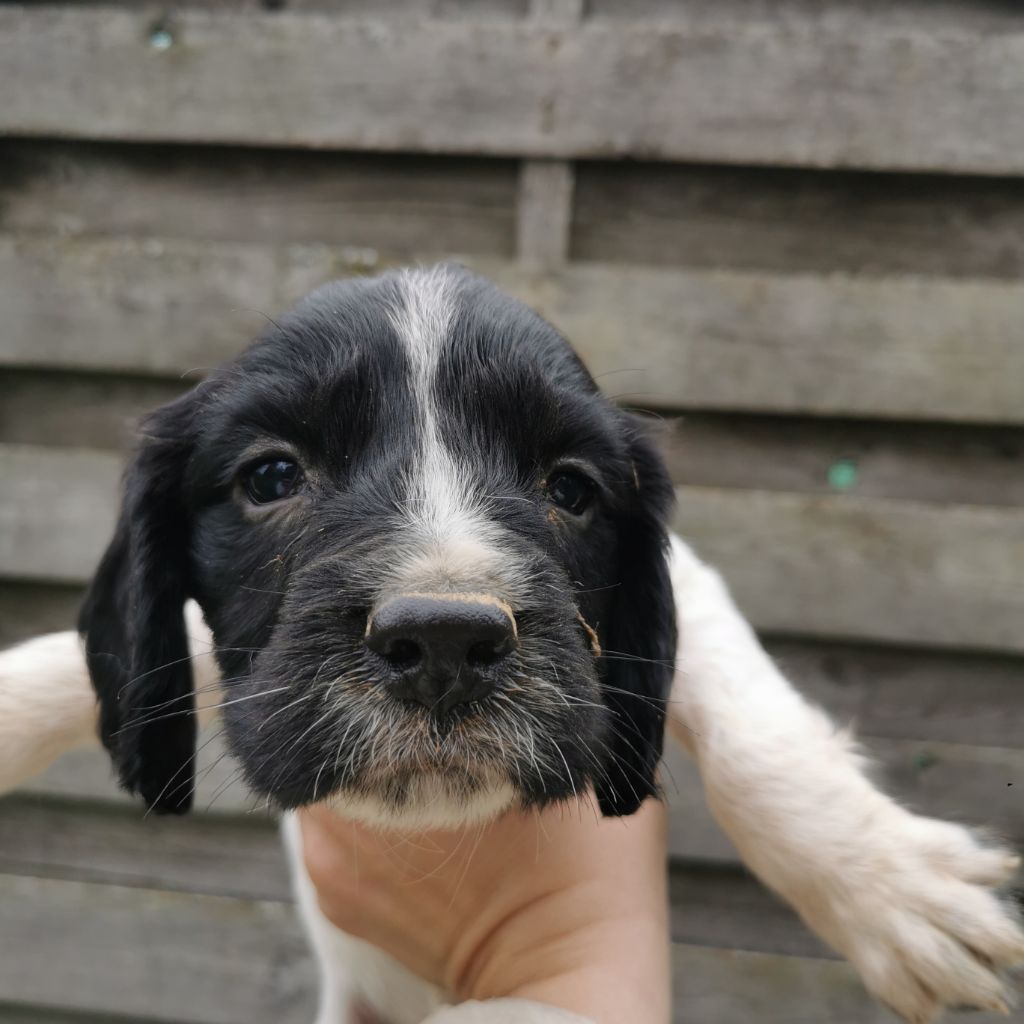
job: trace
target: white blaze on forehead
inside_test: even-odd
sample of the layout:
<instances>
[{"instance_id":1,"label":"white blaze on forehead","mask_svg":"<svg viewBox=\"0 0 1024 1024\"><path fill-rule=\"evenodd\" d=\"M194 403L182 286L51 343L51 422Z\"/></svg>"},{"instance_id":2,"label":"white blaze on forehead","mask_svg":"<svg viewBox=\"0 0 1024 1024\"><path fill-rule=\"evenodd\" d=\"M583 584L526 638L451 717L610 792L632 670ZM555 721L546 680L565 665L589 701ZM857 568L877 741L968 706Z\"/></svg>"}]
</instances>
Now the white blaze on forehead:
<instances>
[{"instance_id":1,"label":"white blaze on forehead","mask_svg":"<svg viewBox=\"0 0 1024 1024\"><path fill-rule=\"evenodd\" d=\"M404 509L410 523L421 532L421 540L434 545L473 537L483 539L494 532L484 516L480 496L473 493L468 467L460 467L455 456L444 443L436 397L436 382L440 363L448 341L457 310L457 287L452 275L444 266L403 272L399 284L399 306L390 312L392 323L405 349L409 364L419 439L419 452L409 480Z\"/></svg>"}]
</instances>

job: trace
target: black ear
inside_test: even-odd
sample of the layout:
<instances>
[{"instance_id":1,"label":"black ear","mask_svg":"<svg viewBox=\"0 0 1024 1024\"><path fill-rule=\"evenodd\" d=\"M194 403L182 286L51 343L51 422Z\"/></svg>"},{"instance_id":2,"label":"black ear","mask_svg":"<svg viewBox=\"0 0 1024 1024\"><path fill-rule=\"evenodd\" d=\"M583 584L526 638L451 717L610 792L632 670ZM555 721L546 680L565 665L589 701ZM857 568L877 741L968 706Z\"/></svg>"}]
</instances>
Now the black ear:
<instances>
[{"instance_id":1,"label":"black ear","mask_svg":"<svg viewBox=\"0 0 1024 1024\"><path fill-rule=\"evenodd\" d=\"M84 638L89 671L100 705L100 733L125 790L142 795L148 807L158 812L184 813L191 807L194 778L195 725L193 685L184 618L184 604L189 593L189 528L182 496L182 478L191 448L192 399L191 394L153 413L143 424L141 443L125 475L122 508L116 530L89 589L79 617L79 629Z\"/></svg>"},{"instance_id":2,"label":"black ear","mask_svg":"<svg viewBox=\"0 0 1024 1024\"><path fill-rule=\"evenodd\" d=\"M628 815L636 811L646 797L657 795L656 772L662 753L666 703L672 683L676 653L676 629L672 587L668 564L668 520L673 504L674 492L665 466L639 417L628 416L633 474L632 501L618 528L618 574L603 638L605 701L612 714L609 756L603 766L606 775L595 782L600 807L604 815Z\"/></svg>"}]
</instances>

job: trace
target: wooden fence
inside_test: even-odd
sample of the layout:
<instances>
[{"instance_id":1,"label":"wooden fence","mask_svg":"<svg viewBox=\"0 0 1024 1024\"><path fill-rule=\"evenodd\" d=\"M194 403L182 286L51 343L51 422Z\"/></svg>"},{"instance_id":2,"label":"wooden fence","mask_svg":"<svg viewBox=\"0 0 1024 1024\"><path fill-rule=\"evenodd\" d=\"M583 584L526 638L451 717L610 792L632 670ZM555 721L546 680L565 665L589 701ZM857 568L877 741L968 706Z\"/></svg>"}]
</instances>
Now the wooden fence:
<instances>
[{"instance_id":1,"label":"wooden fence","mask_svg":"<svg viewBox=\"0 0 1024 1024\"><path fill-rule=\"evenodd\" d=\"M136 414L175 395L258 332L263 318L325 279L418 260L455 256L529 301L566 331L612 396L665 415L682 531L723 570L772 650L805 692L860 728L894 789L922 810L988 824L1024 844L1024 102L1024 12L996 0L629 0L275 0L201 0L158 7L0 2L0 533L0 641L67 626L111 526L122 454ZM69 757L0 808L0 1021L290 1024L311 1019L312 969L294 920L273 823L250 811L223 764L204 779L198 814L184 821L147 821L115 790L102 757ZM792 915L748 878L704 809L692 768L674 762L671 882L679 1022L890 1021Z\"/></svg>"}]
</instances>

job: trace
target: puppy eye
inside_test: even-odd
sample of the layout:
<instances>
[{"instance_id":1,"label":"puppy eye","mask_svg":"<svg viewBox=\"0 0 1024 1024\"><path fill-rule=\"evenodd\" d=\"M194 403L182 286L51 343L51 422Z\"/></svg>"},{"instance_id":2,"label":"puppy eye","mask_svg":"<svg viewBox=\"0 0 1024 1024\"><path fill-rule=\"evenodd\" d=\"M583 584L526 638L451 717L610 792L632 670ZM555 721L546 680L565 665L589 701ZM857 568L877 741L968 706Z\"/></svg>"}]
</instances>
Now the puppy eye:
<instances>
[{"instance_id":1,"label":"puppy eye","mask_svg":"<svg viewBox=\"0 0 1024 1024\"><path fill-rule=\"evenodd\" d=\"M296 462L283 459L273 459L258 464L247 470L242 479L248 496L254 504L265 504L285 498L295 493L302 481L301 469Z\"/></svg>"},{"instance_id":2,"label":"puppy eye","mask_svg":"<svg viewBox=\"0 0 1024 1024\"><path fill-rule=\"evenodd\" d=\"M581 515L591 504L594 494L594 485L592 481L580 473L568 470L561 470L552 474L547 480L546 487L548 496L554 504L574 515Z\"/></svg>"}]
</instances>

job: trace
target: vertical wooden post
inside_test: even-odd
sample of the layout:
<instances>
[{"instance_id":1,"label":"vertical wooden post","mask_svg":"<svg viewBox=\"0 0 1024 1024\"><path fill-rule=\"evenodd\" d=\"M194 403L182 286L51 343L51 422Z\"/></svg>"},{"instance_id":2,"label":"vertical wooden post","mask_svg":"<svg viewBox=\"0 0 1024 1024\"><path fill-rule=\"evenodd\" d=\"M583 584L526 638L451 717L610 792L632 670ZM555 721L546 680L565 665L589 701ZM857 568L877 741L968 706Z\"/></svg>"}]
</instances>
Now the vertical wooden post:
<instances>
[{"instance_id":1,"label":"vertical wooden post","mask_svg":"<svg viewBox=\"0 0 1024 1024\"><path fill-rule=\"evenodd\" d=\"M517 204L517 256L522 263L541 269L552 269L564 264L568 260L572 220L574 183L574 164L568 160L526 159L520 165ZM584 15L585 0L531 0L529 18L552 27L568 28L578 24Z\"/></svg>"}]
</instances>

